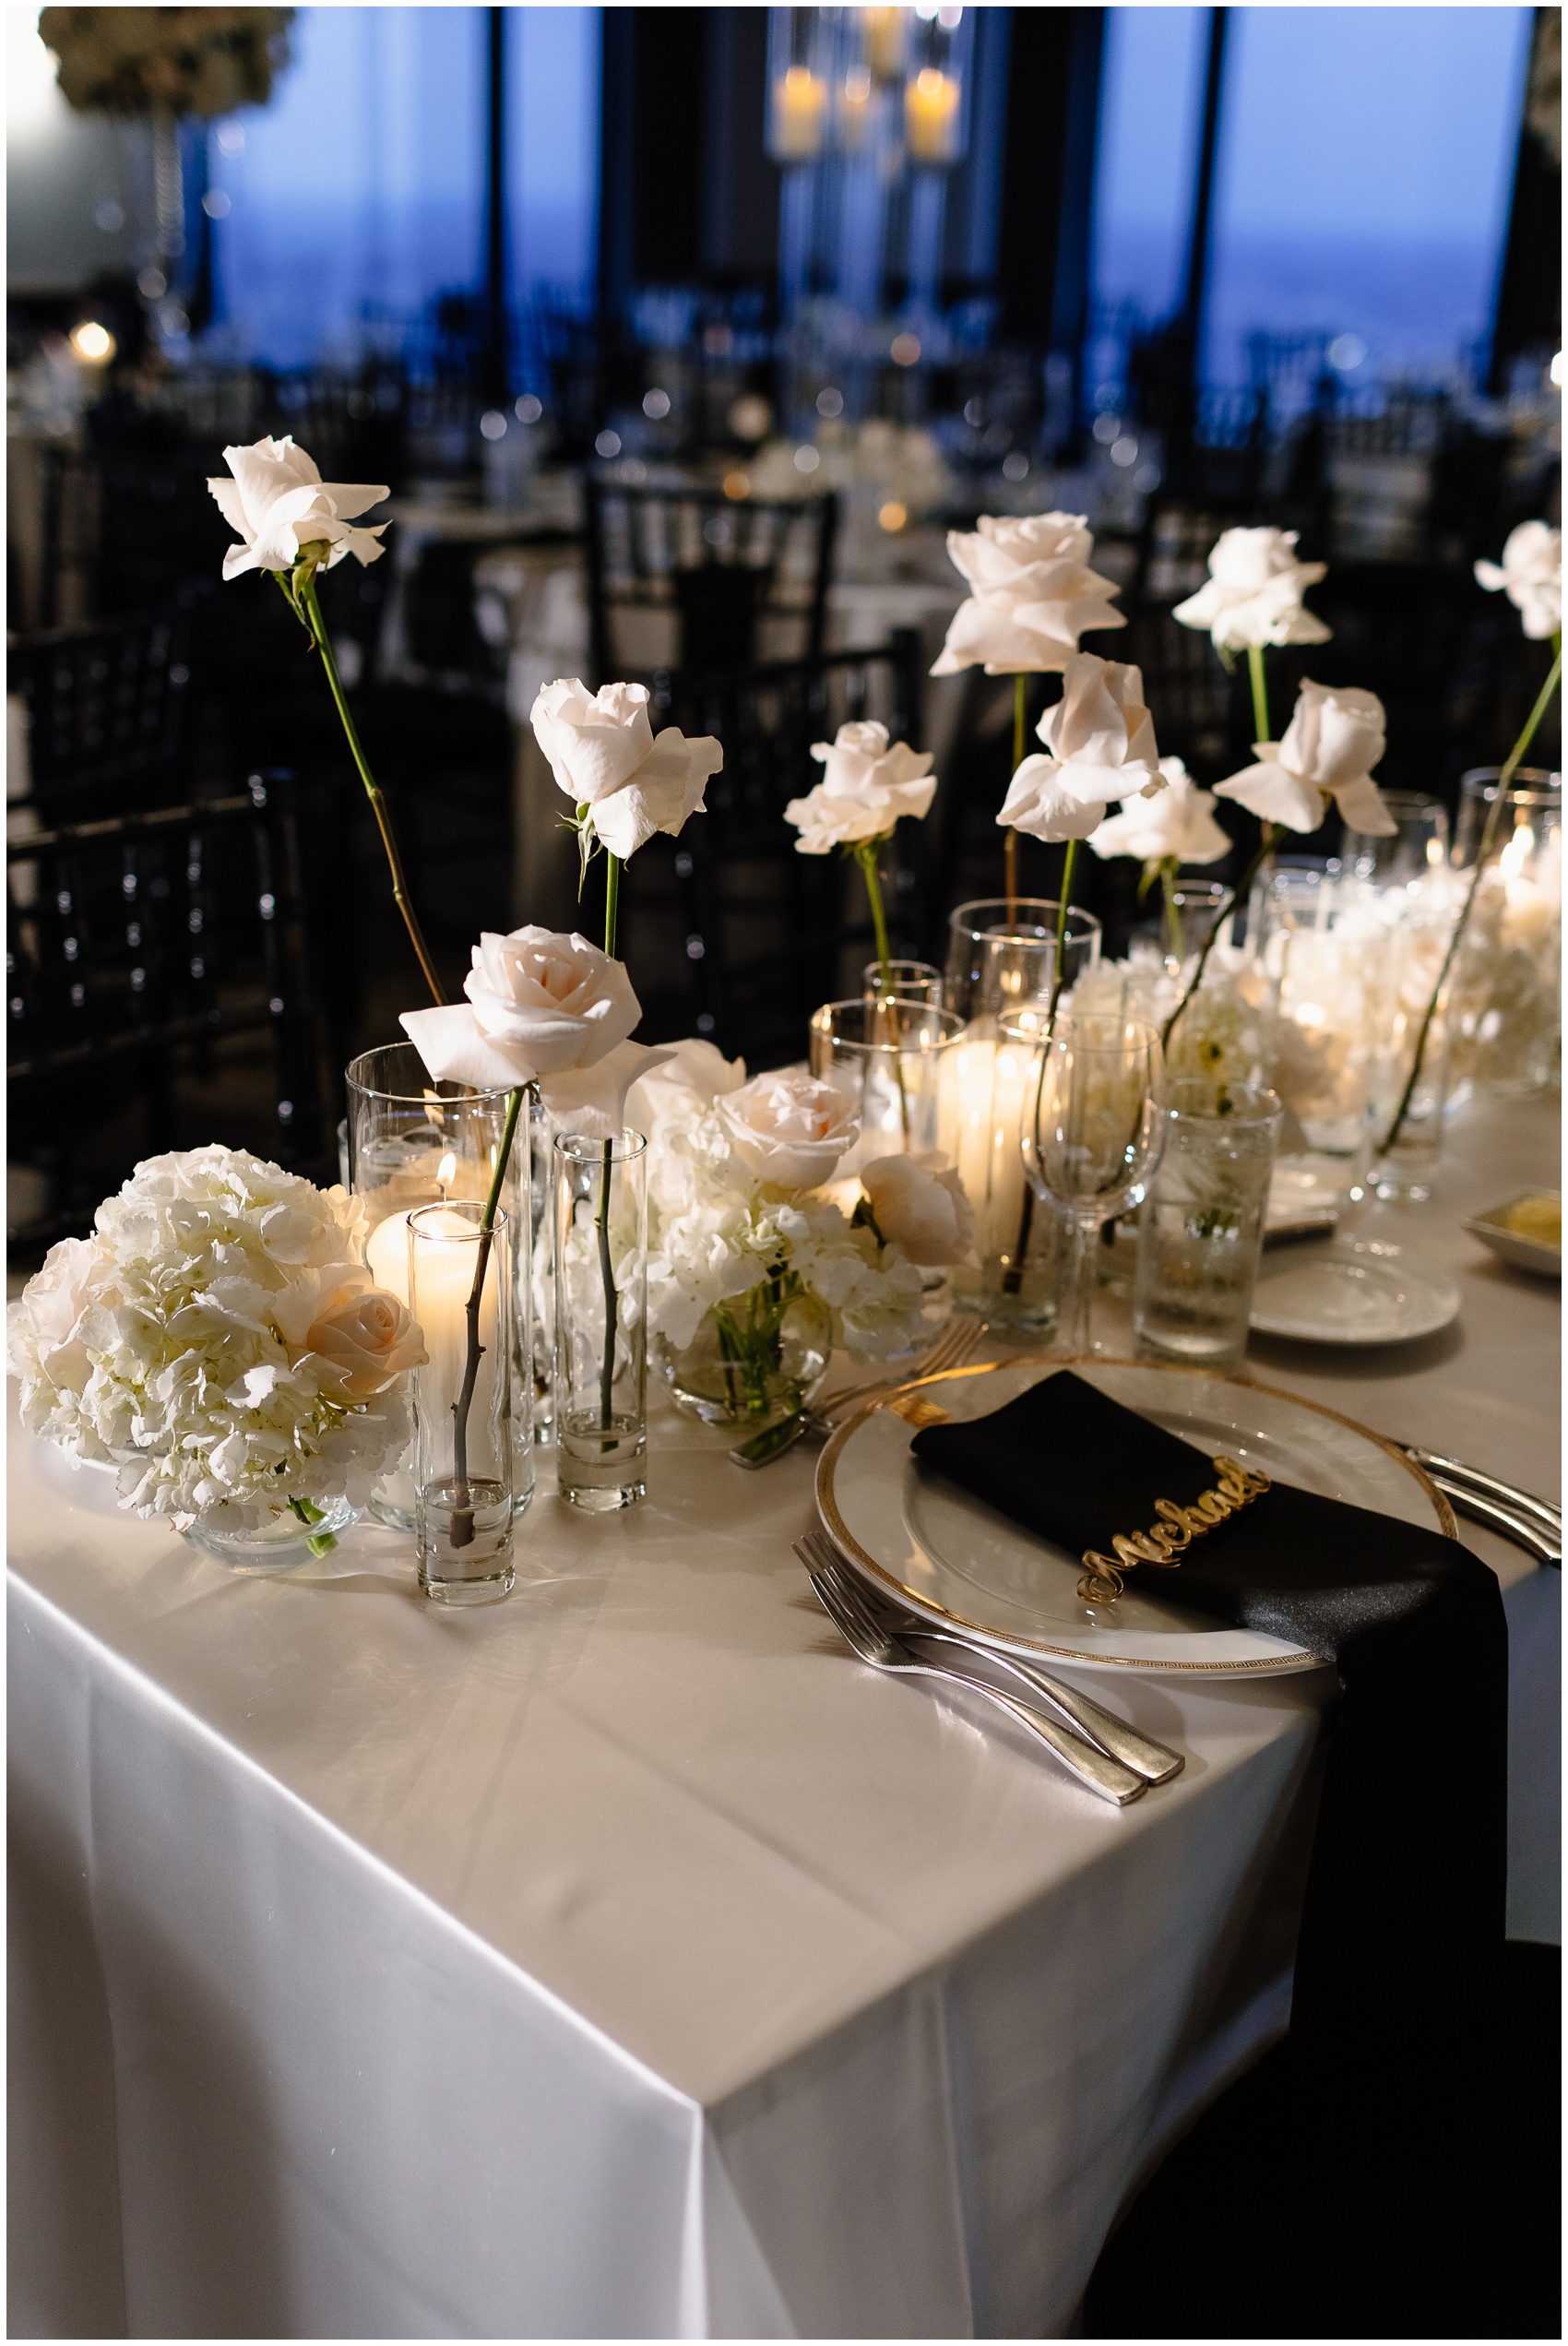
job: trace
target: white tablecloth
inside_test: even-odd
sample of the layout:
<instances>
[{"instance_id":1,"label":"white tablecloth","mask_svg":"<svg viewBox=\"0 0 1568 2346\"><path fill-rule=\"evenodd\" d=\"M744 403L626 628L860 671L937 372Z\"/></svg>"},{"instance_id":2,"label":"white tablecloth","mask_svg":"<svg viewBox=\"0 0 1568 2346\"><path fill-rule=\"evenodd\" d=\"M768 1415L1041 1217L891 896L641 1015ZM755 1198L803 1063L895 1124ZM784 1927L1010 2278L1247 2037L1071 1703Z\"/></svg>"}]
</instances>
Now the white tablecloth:
<instances>
[{"instance_id":1,"label":"white tablecloth","mask_svg":"<svg viewBox=\"0 0 1568 2346\"><path fill-rule=\"evenodd\" d=\"M1190 1754L1182 1779L1114 1813L966 1710L858 1669L818 1614L790 1549L811 1515L809 1460L738 1475L715 1435L661 1416L646 1506L592 1521L542 1495L522 1528L523 1583L504 1607L447 1618L416 1598L407 1542L360 1528L321 1571L268 1583L232 1578L165 1530L94 1512L55 1458L13 1444L11 1556L13 2335L1063 2335L1119 2204L1184 2111L1280 2028L1325 1674L1192 1687L1149 1679L1094 1690ZM1455 1226L1479 1178L1489 1196L1552 1167L1552 1115L1534 1105L1465 1124L1439 1198L1401 1231L1464 1265L1467 1314L1451 1343L1363 1364L1374 1387L1350 1390L1343 1355L1258 1361L1263 1375L1547 1488L1555 1459L1556 1291L1494 1270ZM1510 1597L1560 1585L1504 1549Z\"/></svg>"}]
</instances>

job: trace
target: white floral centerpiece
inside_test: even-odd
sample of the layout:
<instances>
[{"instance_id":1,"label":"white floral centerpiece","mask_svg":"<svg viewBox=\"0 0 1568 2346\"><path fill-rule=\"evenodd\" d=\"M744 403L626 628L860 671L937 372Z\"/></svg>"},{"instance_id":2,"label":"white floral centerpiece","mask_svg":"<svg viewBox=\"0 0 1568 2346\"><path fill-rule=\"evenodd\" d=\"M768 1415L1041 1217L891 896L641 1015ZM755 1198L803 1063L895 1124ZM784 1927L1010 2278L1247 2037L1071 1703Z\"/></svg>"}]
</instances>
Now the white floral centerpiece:
<instances>
[{"instance_id":1,"label":"white floral centerpiece","mask_svg":"<svg viewBox=\"0 0 1568 2346\"><path fill-rule=\"evenodd\" d=\"M650 1137L648 1313L656 1360L682 1408L715 1423L760 1422L799 1409L837 1345L861 1357L885 1358L910 1351L924 1334L922 1268L962 1259L969 1250L969 1211L952 1169L904 1156L865 1167L858 1194L850 1181L825 1188L858 1136L858 1122L842 1092L795 1069L747 1078L742 1062L728 1063L710 1043L684 1042L671 1063L640 1079L627 1111Z\"/></svg>"},{"instance_id":2,"label":"white floral centerpiece","mask_svg":"<svg viewBox=\"0 0 1568 2346\"><path fill-rule=\"evenodd\" d=\"M323 1552L400 1455L410 1435L405 1374L426 1357L420 1330L400 1301L376 1287L362 1261L362 1209L339 1188L326 1190L244 1152L215 1145L144 1161L116 1196L99 1207L93 1237L59 1243L7 1315L8 1364L21 1381L23 1423L80 1460L116 1464L119 1505L144 1517L161 1515L208 1541L302 1529L314 1554Z\"/></svg>"}]
</instances>

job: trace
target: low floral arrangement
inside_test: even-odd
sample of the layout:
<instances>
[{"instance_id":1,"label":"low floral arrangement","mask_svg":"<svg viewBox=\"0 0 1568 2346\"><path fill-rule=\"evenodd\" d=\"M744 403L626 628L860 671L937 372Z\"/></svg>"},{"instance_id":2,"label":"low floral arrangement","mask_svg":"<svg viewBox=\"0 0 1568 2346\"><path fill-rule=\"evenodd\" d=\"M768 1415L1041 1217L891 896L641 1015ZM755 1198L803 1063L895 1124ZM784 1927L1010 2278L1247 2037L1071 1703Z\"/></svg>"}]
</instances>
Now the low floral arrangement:
<instances>
[{"instance_id":1,"label":"low floral arrangement","mask_svg":"<svg viewBox=\"0 0 1568 2346\"><path fill-rule=\"evenodd\" d=\"M375 1286L362 1261L362 1209L339 1187L325 1191L267 1161L217 1145L147 1160L97 1212L94 1236L58 1243L7 1315L8 1366L21 1379L23 1423L79 1459L117 1463L119 1505L142 1516L168 1515L177 1529L241 1533L263 1530L287 1512L311 1527L340 1498L362 1508L410 1437L405 1375L426 1358L420 1330L400 1301Z\"/></svg>"},{"instance_id":2,"label":"low floral arrangement","mask_svg":"<svg viewBox=\"0 0 1568 2346\"><path fill-rule=\"evenodd\" d=\"M728 1063L710 1043L687 1041L669 1064L641 1078L628 1111L649 1137L648 1324L666 1375L681 1389L681 1361L707 1326L719 1367L713 1398L732 1402L735 1414L763 1415L790 1398L778 1390L791 1332L801 1354L823 1366L834 1345L863 1357L885 1358L910 1350L923 1334L924 1269L972 1259L972 1217L956 1172L942 1162L902 1156L874 1161L837 1197L824 1189L860 1133L849 1102L833 1087L794 1069L746 1078L743 1062ZM798 1306L799 1328L785 1326Z\"/></svg>"}]
</instances>

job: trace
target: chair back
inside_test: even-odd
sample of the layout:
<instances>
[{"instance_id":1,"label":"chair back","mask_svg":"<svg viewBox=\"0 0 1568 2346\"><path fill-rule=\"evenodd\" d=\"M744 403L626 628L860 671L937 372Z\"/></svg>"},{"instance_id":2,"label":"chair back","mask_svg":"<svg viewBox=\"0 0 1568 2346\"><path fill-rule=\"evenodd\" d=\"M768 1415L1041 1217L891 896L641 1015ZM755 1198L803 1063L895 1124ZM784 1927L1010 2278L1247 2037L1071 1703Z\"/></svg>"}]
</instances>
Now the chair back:
<instances>
[{"instance_id":1,"label":"chair back","mask_svg":"<svg viewBox=\"0 0 1568 2346\"><path fill-rule=\"evenodd\" d=\"M634 916L663 928L666 968L683 962L683 979L671 983L659 1022L673 1033L698 1032L756 1070L804 1056L810 1015L825 1000L861 991L861 973L875 945L860 874L843 854L802 855L783 809L824 778L812 744L832 740L840 723L865 717L885 722L892 737L920 746L921 657L918 635L907 630L884 649L834 653L727 673L661 672L654 680L653 723L717 736L724 747L724 769L707 785L707 814L689 821L678 840L648 845L631 866ZM921 932L926 883L922 825L905 822L881 857L884 893L896 951L909 951ZM647 965L657 967L659 940L648 936Z\"/></svg>"},{"instance_id":2,"label":"chair back","mask_svg":"<svg viewBox=\"0 0 1568 2346\"><path fill-rule=\"evenodd\" d=\"M27 718L28 773L8 776L8 794L30 799L45 820L68 820L169 801L184 790L186 720L191 673L189 621L179 610L166 607L142 616L50 633L13 644L7 651L7 693L21 701Z\"/></svg>"},{"instance_id":3,"label":"chair back","mask_svg":"<svg viewBox=\"0 0 1568 2346\"><path fill-rule=\"evenodd\" d=\"M802 651L809 659L822 650L838 516L837 497L829 495L792 503L729 498L721 490L682 485L633 485L589 473L585 483L590 658L596 685L625 673L614 642L613 615L617 609L661 607L676 611L681 624L677 665L696 673L753 665L756 651L756 622L765 611L790 616L800 625Z\"/></svg>"},{"instance_id":4,"label":"chair back","mask_svg":"<svg viewBox=\"0 0 1568 2346\"><path fill-rule=\"evenodd\" d=\"M49 1228L26 1233L33 1241L88 1225L97 1198L146 1154L208 1137L209 1108L194 1113L200 1128L184 1134L175 1091L188 1077L221 1083L242 1074L223 1046L229 1038L257 1034L269 1042L276 1082L270 1113L257 1122L252 1144L280 1161L314 1172L323 1156L322 1083L304 930L300 848L290 777L253 775L244 792L213 801L44 828L30 808L7 842L10 1154L47 1163L56 1197ZM78 1178L85 1157L94 1160L90 1190ZM246 1105L256 1096L248 1067L242 1070ZM88 1136L107 1124L112 1130L94 1146Z\"/></svg>"}]
</instances>

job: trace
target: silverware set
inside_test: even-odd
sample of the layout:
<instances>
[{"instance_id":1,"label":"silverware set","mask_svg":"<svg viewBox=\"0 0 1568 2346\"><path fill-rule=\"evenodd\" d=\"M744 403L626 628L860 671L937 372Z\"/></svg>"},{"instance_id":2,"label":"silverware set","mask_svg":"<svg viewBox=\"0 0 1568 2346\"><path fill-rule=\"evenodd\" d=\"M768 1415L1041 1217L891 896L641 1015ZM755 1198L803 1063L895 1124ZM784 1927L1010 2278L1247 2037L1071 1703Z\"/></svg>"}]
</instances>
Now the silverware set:
<instances>
[{"instance_id":1,"label":"silverware set","mask_svg":"<svg viewBox=\"0 0 1568 2346\"><path fill-rule=\"evenodd\" d=\"M969 1359L989 1329L986 1322L978 1318L956 1317L918 1362L901 1369L895 1377L873 1376L844 1387L769 1426L729 1452L731 1461L743 1468L755 1470L774 1462L802 1438L826 1439L849 1411L877 1394L894 1392L913 1380L961 1366Z\"/></svg>"},{"instance_id":2,"label":"silverware set","mask_svg":"<svg viewBox=\"0 0 1568 2346\"><path fill-rule=\"evenodd\" d=\"M1457 1512L1504 1535L1545 1563L1561 1568L1562 1545L1562 1508L1455 1459L1415 1445L1404 1445L1404 1452L1448 1498Z\"/></svg>"},{"instance_id":3,"label":"silverware set","mask_svg":"<svg viewBox=\"0 0 1568 2346\"><path fill-rule=\"evenodd\" d=\"M871 1591L844 1564L826 1534L814 1530L795 1543L819 1601L859 1659L883 1671L945 1681L985 1697L1050 1751L1081 1782L1099 1796L1123 1807L1182 1770L1184 1757L1140 1733L1085 1697L1036 1667L916 1617ZM983 1672L1011 1677L1024 1695L1006 1692Z\"/></svg>"}]
</instances>

